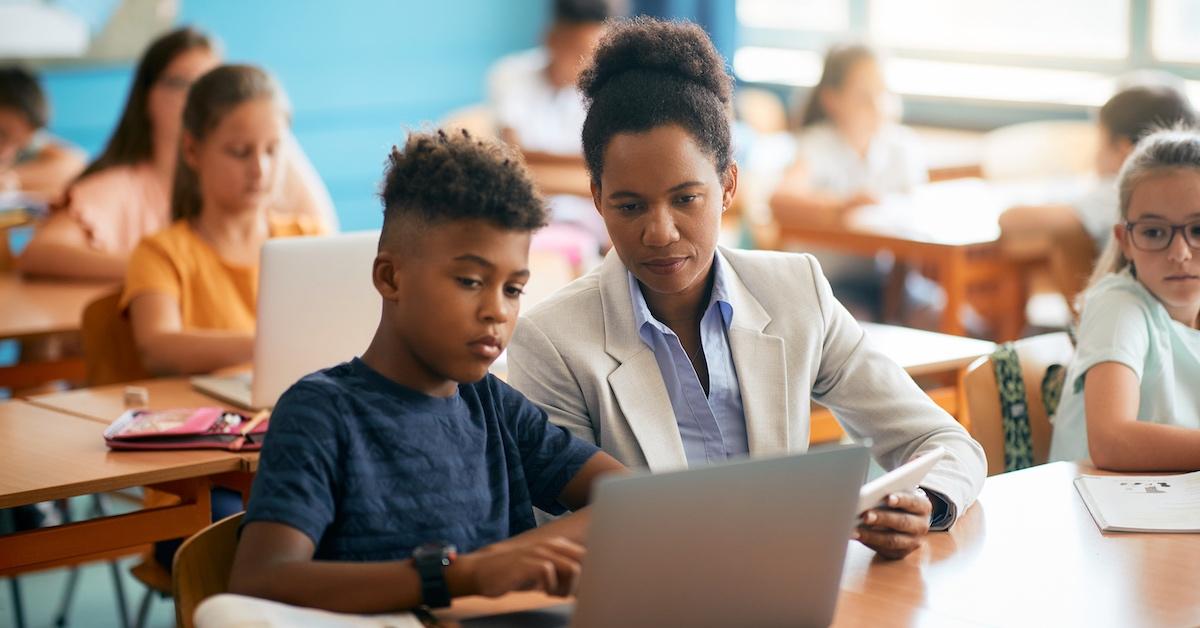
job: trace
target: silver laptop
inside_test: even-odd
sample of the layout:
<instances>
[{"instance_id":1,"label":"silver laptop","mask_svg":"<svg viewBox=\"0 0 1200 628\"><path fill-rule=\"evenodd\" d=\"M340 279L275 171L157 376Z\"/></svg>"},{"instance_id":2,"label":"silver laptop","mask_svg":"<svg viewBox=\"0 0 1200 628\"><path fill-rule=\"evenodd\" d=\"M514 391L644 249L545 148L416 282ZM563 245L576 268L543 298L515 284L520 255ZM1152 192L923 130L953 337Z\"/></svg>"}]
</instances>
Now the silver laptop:
<instances>
[{"instance_id":1,"label":"silver laptop","mask_svg":"<svg viewBox=\"0 0 1200 628\"><path fill-rule=\"evenodd\" d=\"M254 409L272 407L284 391L304 375L348 360L366 350L379 322L382 303L371 279L373 261L376 255L379 231L369 231L318 237L287 238L268 240L261 252L253 374L229 376L202 376L191 378L193 388L231 404Z\"/></svg>"},{"instance_id":2,"label":"silver laptop","mask_svg":"<svg viewBox=\"0 0 1200 628\"><path fill-rule=\"evenodd\" d=\"M465 620L463 626L574 626L578 628L661 626L826 626L832 622L849 538L855 524L856 502L868 468L868 451L855 445L784 457L743 461L677 472L604 480L597 487L576 605Z\"/></svg>"}]
</instances>

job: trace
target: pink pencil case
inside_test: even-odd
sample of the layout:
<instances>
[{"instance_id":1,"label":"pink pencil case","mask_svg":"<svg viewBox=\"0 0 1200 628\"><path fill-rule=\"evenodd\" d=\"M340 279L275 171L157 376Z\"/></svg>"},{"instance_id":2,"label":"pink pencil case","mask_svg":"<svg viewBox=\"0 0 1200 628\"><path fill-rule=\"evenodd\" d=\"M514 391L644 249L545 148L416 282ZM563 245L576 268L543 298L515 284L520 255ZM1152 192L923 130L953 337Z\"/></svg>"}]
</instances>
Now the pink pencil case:
<instances>
[{"instance_id":1,"label":"pink pencil case","mask_svg":"<svg viewBox=\"0 0 1200 628\"><path fill-rule=\"evenodd\" d=\"M234 451L260 450L269 421L265 416L261 419L215 407L188 409L148 410L130 410L124 413L104 431L106 445L113 449L222 449Z\"/></svg>"}]
</instances>

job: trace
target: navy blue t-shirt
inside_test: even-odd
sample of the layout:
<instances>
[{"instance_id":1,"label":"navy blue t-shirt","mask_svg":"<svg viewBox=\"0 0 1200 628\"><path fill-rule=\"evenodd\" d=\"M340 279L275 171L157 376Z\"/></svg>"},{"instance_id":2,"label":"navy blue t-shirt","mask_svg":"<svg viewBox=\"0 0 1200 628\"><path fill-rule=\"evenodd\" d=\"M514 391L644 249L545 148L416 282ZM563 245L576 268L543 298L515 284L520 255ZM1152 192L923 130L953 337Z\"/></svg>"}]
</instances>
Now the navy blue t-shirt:
<instances>
[{"instance_id":1,"label":"navy blue t-shirt","mask_svg":"<svg viewBox=\"0 0 1200 628\"><path fill-rule=\"evenodd\" d=\"M245 520L283 523L309 535L316 547L314 559L364 561L404 559L421 543L446 540L465 553L536 527L533 506L554 514L565 512L556 497L597 449L547 421L545 413L512 388L490 374L478 383L460 385L457 395L447 398L432 397L396 384L358 359L306 376L285 392L273 411Z\"/></svg>"}]
</instances>

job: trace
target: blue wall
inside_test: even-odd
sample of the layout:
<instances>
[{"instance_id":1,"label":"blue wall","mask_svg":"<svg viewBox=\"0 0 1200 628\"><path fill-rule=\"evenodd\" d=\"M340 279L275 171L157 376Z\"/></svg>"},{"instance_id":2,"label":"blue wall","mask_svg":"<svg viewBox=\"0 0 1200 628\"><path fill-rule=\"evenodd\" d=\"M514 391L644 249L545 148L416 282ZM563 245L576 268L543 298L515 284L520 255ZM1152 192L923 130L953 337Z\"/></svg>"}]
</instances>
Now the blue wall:
<instances>
[{"instance_id":1,"label":"blue wall","mask_svg":"<svg viewBox=\"0 0 1200 628\"><path fill-rule=\"evenodd\" d=\"M270 69L285 86L294 107L294 132L328 186L345 230L377 227L381 221L376 192L388 149L402 140L406 131L437 120L452 109L483 100L486 70L499 55L536 45L548 13L544 0L453 0L447 2L408 0L349 0L334 2L303 0L184 0L180 22L200 26L222 39L227 60L260 64ZM47 70L43 77L55 110L51 130L94 154L101 148L117 118L130 80L131 66Z\"/></svg>"}]
</instances>

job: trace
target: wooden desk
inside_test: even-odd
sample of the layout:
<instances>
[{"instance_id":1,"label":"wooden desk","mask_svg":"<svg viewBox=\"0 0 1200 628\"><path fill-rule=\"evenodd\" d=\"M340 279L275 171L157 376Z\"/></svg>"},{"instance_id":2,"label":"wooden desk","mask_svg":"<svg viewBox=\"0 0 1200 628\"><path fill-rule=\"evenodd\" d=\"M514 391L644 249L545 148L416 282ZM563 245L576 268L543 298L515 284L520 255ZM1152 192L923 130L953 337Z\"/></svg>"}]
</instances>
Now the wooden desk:
<instances>
[{"instance_id":1,"label":"wooden desk","mask_svg":"<svg viewBox=\"0 0 1200 628\"><path fill-rule=\"evenodd\" d=\"M113 290L114 284L103 282L56 281L26 279L13 272L0 272L0 339L34 339L62 333L77 334L80 328L82 312L91 301ZM83 361L79 357L38 362L26 362L0 368L0 388L25 388L56 379L82 380L84 376Z\"/></svg>"},{"instance_id":2,"label":"wooden desk","mask_svg":"<svg viewBox=\"0 0 1200 628\"><path fill-rule=\"evenodd\" d=\"M978 504L965 513L951 532L931 534L925 546L901 561L883 561L858 543L850 543L834 625L945 626L1197 626L1200 618L1200 534L1101 534L1072 485L1073 478L1093 470L1068 463L1057 463L988 478ZM466 618L561 604L563 600L525 592L494 600L463 598L441 616L447 626Z\"/></svg>"},{"instance_id":3,"label":"wooden desk","mask_svg":"<svg viewBox=\"0 0 1200 628\"><path fill-rule=\"evenodd\" d=\"M124 391L127 386L139 386L148 390L150 408L190 408L208 406L218 406L228 410L245 412L245 410L210 397L193 389L188 377L172 377L121 384L80 389L28 397L25 401L36 406L106 425L112 422L126 410L124 403ZM255 452L233 454L241 461L240 474L218 476L214 481L220 485L248 495L253 474L257 469L259 454Z\"/></svg>"},{"instance_id":4,"label":"wooden desk","mask_svg":"<svg viewBox=\"0 0 1200 628\"><path fill-rule=\"evenodd\" d=\"M1025 326L1025 305L1028 294L1026 271L1036 260L1015 260L1006 256L1000 247L998 218L1006 208L1036 199L1043 203L1082 192L1083 186L1077 181L996 185L973 178L925 185L909 196L886 199L882 204L853 211L840 224L819 224L815 221L779 225L779 237L782 242L804 243L848 253L872 257L881 251L889 251L899 261L921 268L931 268L947 297L939 330L961 336L965 329L959 316L972 295L982 304L992 320L998 340L1015 340Z\"/></svg>"},{"instance_id":5,"label":"wooden desk","mask_svg":"<svg viewBox=\"0 0 1200 628\"><path fill-rule=\"evenodd\" d=\"M0 441L5 451L0 461L0 508L22 505L138 486L149 486L178 496L182 503L115 516L0 536L0 575L125 555L150 542L188 536L210 523L210 477L240 473L244 465L242 457L223 451L111 452L102 441L103 424L19 401L0 402Z\"/></svg>"},{"instance_id":6,"label":"wooden desk","mask_svg":"<svg viewBox=\"0 0 1200 628\"><path fill-rule=\"evenodd\" d=\"M862 323L865 333L874 346L902 367L914 378L944 376L951 384L926 391L932 400L953 416L957 417L959 401L958 388L958 373L978 357L990 354L995 348L995 344L987 341L890 325ZM814 444L835 442L842 438L844 432L830 411L814 404L810 417L810 442Z\"/></svg>"}]
</instances>

